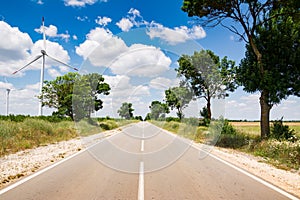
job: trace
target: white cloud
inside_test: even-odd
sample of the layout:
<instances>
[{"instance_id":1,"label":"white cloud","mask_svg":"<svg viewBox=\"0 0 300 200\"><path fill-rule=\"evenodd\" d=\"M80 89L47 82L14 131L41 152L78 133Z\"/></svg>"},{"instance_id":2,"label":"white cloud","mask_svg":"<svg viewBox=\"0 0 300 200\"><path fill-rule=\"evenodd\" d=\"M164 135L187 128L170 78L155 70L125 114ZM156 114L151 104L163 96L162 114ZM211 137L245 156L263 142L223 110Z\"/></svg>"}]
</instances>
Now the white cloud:
<instances>
[{"instance_id":1,"label":"white cloud","mask_svg":"<svg viewBox=\"0 0 300 200\"><path fill-rule=\"evenodd\" d=\"M135 44L128 47L123 40L115 36L107 29L97 27L89 32L87 35L87 40L81 44L76 48L76 53L86 59L88 58L92 65L102 67L106 67L110 68L113 73L117 75L143 76L148 77L152 77L158 75L163 72L169 69L171 63L171 59L164 54L161 50L155 47L139 44Z\"/></svg>"},{"instance_id":2,"label":"white cloud","mask_svg":"<svg viewBox=\"0 0 300 200\"><path fill-rule=\"evenodd\" d=\"M70 58L67 51L59 44L55 42L52 42L47 40L46 42L47 52L48 55L65 63L69 63L70 59ZM31 50L33 56L39 55L41 54L40 52L43 48L44 43L43 40L37 40L39 41L35 42ZM59 63L55 61L54 61L48 57L46 57L46 65L45 67L47 68L51 66L60 66L63 65ZM41 63L42 65L42 60L40 59L34 64L30 67L28 68L36 69L40 69Z\"/></svg>"},{"instance_id":3,"label":"white cloud","mask_svg":"<svg viewBox=\"0 0 300 200\"><path fill-rule=\"evenodd\" d=\"M39 91L40 86L40 82L36 82L38 83L26 85L26 87L24 88L31 90L35 90Z\"/></svg>"},{"instance_id":4,"label":"white cloud","mask_svg":"<svg viewBox=\"0 0 300 200\"><path fill-rule=\"evenodd\" d=\"M92 5L98 2L98 1L101 2L106 2L109 0L64 0L64 2L66 6L79 7L85 7L87 5Z\"/></svg>"},{"instance_id":5,"label":"white cloud","mask_svg":"<svg viewBox=\"0 0 300 200\"><path fill-rule=\"evenodd\" d=\"M53 78L55 78L62 75L58 70L51 68L47 70L49 75Z\"/></svg>"},{"instance_id":6,"label":"white cloud","mask_svg":"<svg viewBox=\"0 0 300 200\"><path fill-rule=\"evenodd\" d=\"M149 84L150 87L156 89L165 91L166 90L170 88L170 87L174 87L179 85L179 79L175 79L173 80L163 77L158 77L156 78L151 80Z\"/></svg>"},{"instance_id":7,"label":"white cloud","mask_svg":"<svg viewBox=\"0 0 300 200\"><path fill-rule=\"evenodd\" d=\"M136 9L132 8L128 11L128 15L125 17L124 17L118 22L116 24L122 31L127 32L134 26L139 27L144 25L148 25L149 23L143 19L143 18L140 13L141 12Z\"/></svg>"},{"instance_id":8,"label":"white cloud","mask_svg":"<svg viewBox=\"0 0 300 200\"><path fill-rule=\"evenodd\" d=\"M9 83L1 82L0 80L0 89L14 89L14 88L13 84Z\"/></svg>"},{"instance_id":9,"label":"white cloud","mask_svg":"<svg viewBox=\"0 0 300 200\"><path fill-rule=\"evenodd\" d=\"M44 4L43 0L31 0L31 1L36 3L40 5L43 5Z\"/></svg>"},{"instance_id":10,"label":"white cloud","mask_svg":"<svg viewBox=\"0 0 300 200\"><path fill-rule=\"evenodd\" d=\"M0 38L2 38L0 41L0 62L2 61L21 60L27 58L29 55L28 50L32 47L33 43L29 35L26 33L21 32L18 27L12 27L4 21L0 21Z\"/></svg>"},{"instance_id":11,"label":"white cloud","mask_svg":"<svg viewBox=\"0 0 300 200\"><path fill-rule=\"evenodd\" d=\"M78 40L78 37L75 35L72 36L73 40Z\"/></svg>"},{"instance_id":12,"label":"white cloud","mask_svg":"<svg viewBox=\"0 0 300 200\"><path fill-rule=\"evenodd\" d=\"M206 33L202 27L200 26L194 26L191 28L186 27L188 26L183 26L172 28L165 27L161 24L153 22L152 22L149 27L147 33L151 39L155 38L159 38L165 41L171 45L175 45L179 43L182 43L188 40L195 39L200 39L206 37Z\"/></svg>"},{"instance_id":13,"label":"white cloud","mask_svg":"<svg viewBox=\"0 0 300 200\"><path fill-rule=\"evenodd\" d=\"M95 21L96 23L103 26L107 26L109 22L110 23L112 20L112 19L108 17L104 16L105 17L98 16L96 20Z\"/></svg>"},{"instance_id":14,"label":"white cloud","mask_svg":"<svg viewBox=\"0 0 300 200\"><path fill-rule=\"evenodd\" d=\"M24 64L24 60L28 59L30 57L30 53L29 52L33 45L33 43L29 35L26 33L21 32L18 27L13 27L3 21L0 21L0 38L2 38L0 41L0 75L5 76L11 76L13 72L23 65Z\"/></svg>"},{"instance_id":15,"label":"white cloud","mask_svg":"<svg viewBox=\"0 0 300 200\"><path fill-rule=\"evenodd\" d=\"M53 25L49 25L49 27L45 26L44 25L45 31L45 35L51 37L56 38L60 38L66 40L64 41L68 41L70 37L70 36L68 32L64 33L60 33L59 35L57 27ZM39 28L34 29L36 32L42 34L43 32L43 26L39 26L41 27Z\"/></svg>"},{"instance_id":16,"label":"white cloud","mask_svg":"<svg viewBox=\"0 0 300 200\"><path fill-rule=\"evenodd\" d=\"M105 41L106 41L110 40L113 36L113 35L110 30L104 28L100 28L98 27L94 29L93 29L87 34L86 39L85 41L78 46L74 48L76 48L76 53L81 56L85 59L93 52L95 48Z\"/></svg>"},{"instance_id":17,"label":"white cloud","mask_svg":"<svg viewBox=\"0 0 300 200\"><path fill-rule=\"evenodd\" d=\"M127 76L123 75L110 76L104 75L105 82L109 84L111 88L110 95L108 96L104 96L102 99L104 103L104 108L100 111L99 115L107 115L107 114L111 116L118 117L117 110L119 109L123 102L128 102L132 103L135 110L135 112L147 109L148 107L148 101L147 103L143 102L142 98L146 96L146 97L150 95L149 87L148 86L140 85L136 86L131 84L131 78ZM139 108L142 103L142 108Z\"/></svg>"},{"instance_id":18,"label":"white cloud","mask_svg":"<svg viewBox=\"0 0 300 200\"><path fill-rule=\"evenodd\" d=\"M77 16L76 19L79 21L83 21L81 22L86 21L90 19L86 16L82 16L84 17Z\"/></svg>"},{"instance_id":19,"label":"white cloud","mask_svg":"<svg viewBox=\"0 0 300 200\"><path fill-rule=\"evenodd\" d=\"M134 44L127 49L127 51L121 54L114 60L112 64L108 66L114 74L125 74L131 76L153 77L159 75L165 71L169 69L171 63L171 59L164 54L161 50L155 47L139 44Z\"/></svg>"},{"instance_id":20,"label":"white cloud","mask_svg":"<svg viewBox=\"0 0 300 200\"><path fill-rule=\"evenodd\" d=\"M133 27L133 23L129 20L131 19L125 18L123 18L118 22L116 24L122 31L127 32Z\"/></svg>"}]
</instances>

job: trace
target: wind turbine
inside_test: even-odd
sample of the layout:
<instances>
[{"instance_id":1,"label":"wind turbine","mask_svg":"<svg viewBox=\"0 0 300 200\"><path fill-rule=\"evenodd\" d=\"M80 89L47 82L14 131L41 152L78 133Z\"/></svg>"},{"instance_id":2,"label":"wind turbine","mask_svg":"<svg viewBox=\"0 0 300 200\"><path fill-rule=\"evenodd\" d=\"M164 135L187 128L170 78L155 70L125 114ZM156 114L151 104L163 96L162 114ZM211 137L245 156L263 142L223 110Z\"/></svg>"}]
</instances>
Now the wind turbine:
<instances>
[{"instance_id":1,"label":"wind turbine","mask_svg":"<svg viewBox=\"0 0 300 200\"><path fill-rule=\"evenodd\" d=\"M41 58L42 58L42 63L40 79L40 94L42 94L42 91L44 79L44 74L45 62L45 58L46 56L55 61L66 66L75 70L76 71L78 71L78 69L71 66L51 56L46 53L46 39L45 30L44 21L44 17L42 17L42 26L43 36L44 46L42 50L41 49L41 54L39 55L34 59L30 62L24 66L13 73L14 74L15 74L24 69ZM39 102L39 113L38 113L41 117L42 113L42 98Z\"/></svg>"}]
</instances>

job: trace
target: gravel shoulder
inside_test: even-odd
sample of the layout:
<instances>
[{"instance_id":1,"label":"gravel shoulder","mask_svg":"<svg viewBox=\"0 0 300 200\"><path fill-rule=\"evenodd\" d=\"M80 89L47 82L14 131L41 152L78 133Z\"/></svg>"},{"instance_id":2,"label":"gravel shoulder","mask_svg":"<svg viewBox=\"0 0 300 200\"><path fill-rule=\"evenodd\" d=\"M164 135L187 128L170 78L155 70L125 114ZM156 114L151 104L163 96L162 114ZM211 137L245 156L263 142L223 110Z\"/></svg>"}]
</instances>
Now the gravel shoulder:
<instances>
[{"instance_id":1,"label":"gravel shoulder","mask_svg":"<svg viewBox=\"0 0 300 200\"><path fill-rule=\"evenodd\" d=\"M87 137L83 140L79 138L39 147L34 149L27 150L6 156L0 158L0 189L5 187L19 180L23 177L27 176L35 172L82 150L87 146L97 142L105 137L118 133L118 129ZM264 163L262 158L257 157L244 153L235 150L219 148L215 147L211 153L259 177L295 195L300 197L300 169L298 172L294 172L278 169L268 164Z\"/></svg>"}]
</instances>

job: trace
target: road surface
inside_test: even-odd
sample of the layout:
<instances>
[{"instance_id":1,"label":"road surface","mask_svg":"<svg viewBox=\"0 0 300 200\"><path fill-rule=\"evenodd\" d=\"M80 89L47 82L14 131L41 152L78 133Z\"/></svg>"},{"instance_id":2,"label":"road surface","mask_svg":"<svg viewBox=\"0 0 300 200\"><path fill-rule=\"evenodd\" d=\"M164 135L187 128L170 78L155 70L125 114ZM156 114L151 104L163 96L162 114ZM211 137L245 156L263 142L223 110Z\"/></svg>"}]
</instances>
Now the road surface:
<instances>
[{"instance_id":1,"label":"road surface","mask_svg":"<svg viewBox=\"0 0 300 200\"><path fill-rule=\"evenodd\" d=\"M0 191L0 200L7 200L30 199L45 200L66 199L70 200L95 199L103 199L108 200L113 199L132 200L155 199L159 200L170 199L192 199L196 200L203 199L239 199L285 199L296 198L273 186L249 174L230 165L216 157L209 155L204 158L199 156L201 149L194 148L189 141L168 133L153 125L146 122L142 122L123 128L122 132L105 139L61 163L42 172L21 184L17 184Z\"/></svg>"}]
</instances>

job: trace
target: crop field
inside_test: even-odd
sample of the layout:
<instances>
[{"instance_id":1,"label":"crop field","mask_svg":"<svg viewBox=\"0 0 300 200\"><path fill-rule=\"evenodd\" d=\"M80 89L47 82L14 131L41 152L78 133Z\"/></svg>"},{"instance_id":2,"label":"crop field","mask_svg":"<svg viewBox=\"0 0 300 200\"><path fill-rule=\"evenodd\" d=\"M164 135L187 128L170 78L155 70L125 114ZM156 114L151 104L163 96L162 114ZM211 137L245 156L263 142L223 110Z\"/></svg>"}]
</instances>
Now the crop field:
<instances>
[{"instance_id":1,"label":"crop field","mask_svg":"<svg viewBox=\"0 0 300 200\"><path fill-rule=\"evenodd\" d=\"M230 124L234 126L237 130L245 134L254 135L260 135L260 122L230 122ZM290 129L294 129L296 134L296 135L300 137L300 122L284 122L284 125L288 125ZM270 124L272 128L273 123L271 122Z\"/></svg>"}]
</instances>

